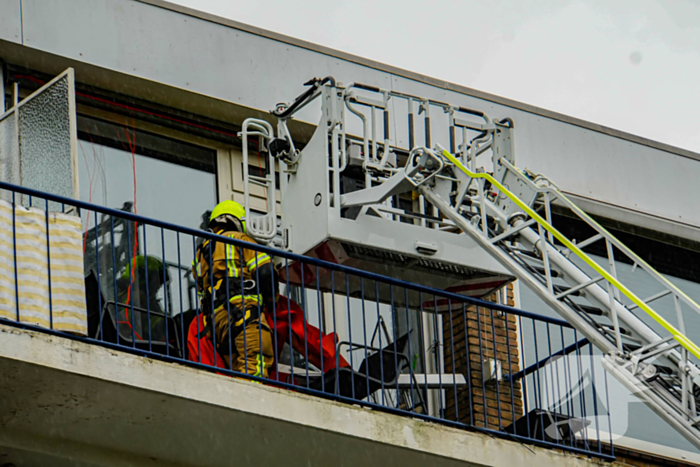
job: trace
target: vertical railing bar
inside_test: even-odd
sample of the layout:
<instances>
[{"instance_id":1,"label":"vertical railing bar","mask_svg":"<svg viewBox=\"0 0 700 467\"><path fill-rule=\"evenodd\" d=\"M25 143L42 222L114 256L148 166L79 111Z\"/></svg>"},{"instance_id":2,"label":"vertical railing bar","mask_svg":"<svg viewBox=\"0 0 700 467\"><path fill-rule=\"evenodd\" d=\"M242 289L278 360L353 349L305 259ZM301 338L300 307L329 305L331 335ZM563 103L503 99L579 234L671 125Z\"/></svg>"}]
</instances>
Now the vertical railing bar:
<instances>
[{"instance_id":1,"label":"vertical railing bar","mask_svg":"<svg viewBox=\"0 0 700 467\"><path fill-rule=\"evenodd\" d=\"M601 453L602 451L602 447L600 443L600 434L598 416L597 398L597 394L595 380L595 368L593 356L593 349L592 344L589 343L590 352L589 354L590 358L591 370L593 393L594 417L596 424L596 442L598 446L598 452Z\"/></svg>"},{"instance_id":2,"label":"vertical railing bar","mask_svg":"<svg viewBox=\"0 0 700 467\"><path fill-rule=\"evenodd\" d=\"M518 328L520 332L520 352L522 356L522 368L527 368L525 348L524 347L524 328L522 322L522 317L518 315ZM528 402L530 394L528 388L527 375L521 383L523 402L525 416L529 418L529 404ZM527 437L532 439L532 436L529 419L527 425ZM534 387L534 376L531 376ZM514 435L515 433L515 425L513 425L514 429Z\"/></svg>"},{"instance_id":3,"label":"vertical railing bar","mask_svg":"<svg viewBox=\"0 0 700 467\"><path fill-rule=\"evenodd\" d=\"M505 322L506 346L507 350L508 368L508 374L513 375L512 360L509 335L509 326L510 322L509 317L510 315L504 312L503 315ZM513 425L516 421L515 406L514 383L512 378L509 377L510 392L511 406L511 418ZM506 298L503 302L507 302Z\"/></svg>"},{"instance_id":4,"label":"vertical railing bar","mask_svg":"<svg viewBox=\"0 0 700 467\"><path fill-rule=\"evenodd\" d=\"M488 414L487 412L488 408L486 396L486 391L485 376L483 370L484 352L482 340L481 317L481 311L479 306L477 304L476 308L477 312L477 325L479 345L479 355L481 375L482 391L483 407L484 419L485 427L488 428Z\"/></svg>"},{"instance_id":5,"label":"vertical railing bar","mask_svg":"<svg viewBox=\"0 0 700 467\"><path fill-rule=\"evenodd\" d=\"M559 408L557 413L561 416L564 410L564 406L562 403L562 396L561 387L563 382L565 387L564 396L565 398L568 393L565 383L560 376L560 365L566 365L564 360L567 356L563 354L555 359L555 369L557 389L557 404ZM568 414L568 399L563 399L566 404L566 410ZM569 418L567 421L567 426L571 429L571 422ZM565 348L562 341L562 350ZM565 442L562 438L562 444L565 444ZM565 368L563 371L565 376ZM554 338L556 339L556 335Z\"/></svg>"},{"instance_id":6,"label":"vertical railing bar","mask_svg":"<svg viewBox=\"0 0 700 467\"><path fill-rule=\"evenodd\" d=\"M370 378L369 371L368 350L367 348L368 344L367 340L366 323L365 297L364 286L364 278L360 277L361 296L362 318L362 323L364 343L364 351L365 357L364 361L365 365L365 378L367 390L367 399L369 400L370 395L370 391L369 378Z\"/></svg>"},{"instance_id":7,"label":"vertical railing bar","mask_svg":"<svg viewBox=\"0 0 700 467\"><path fill-rule=\"evenodd\" d=\"M611 456L615 457L614 449L612 428L611 423L610 410L609 393L608 389L607 372L604 367L603 371L606 396L607 417L608 421L609 435L609 440L611 452Z\"/></svg>"},{"instance_id":8,"label":"vertical railing bar","mask_svg":"<svg viewBox=\"0 0 700 467\"><path fill-rule=\"evenodd\" d=\"M493 346L494 360L497 368L499 361L497 346L496 335L496 330L494 318L494 312L492 308L490 308L492 336ZM495 378L496 388L496 395L497 409L499 424L499 430L503 429L502 423L500 393L500 385L499 378L497 377Z\"/></svg>"},{"instance_id":9,"label":"vertical railing bar","mask_svg":"<svg viewBox=\"0 0 700 467\"><path fill-rule=\"evenodd\" d=\"M378 328L379 343L380 365L381 396L382 406L386 406L385 399L384 369L383 366L384 361L383 356L383 352L382 333L381 328ZM377 310L377 326L380 326L381 322L381 318L379 306L379 284L375 279L375 298ZM398 369L395 365L395 370L398 379ZM396 357L396 345L393 352Z\"/></svg>"},{"instance_id":10,"label":"vertical railing bar","mask_svg":"<svg viewBox=\"0 0 700 467\"><path fill-rule=\"evenodd\" d=\"M229 359L228 366L230 371L233 371L233 366L234 362L233 355L233 339L232 335L235 328L235 323L232 322L230 288L231 274L233 271L234 276L234 280L238 270L235 261L234 246L226 243L224 247L225 268L226 272L224 276L225 278L226 300L227 324L228 329L226 333L228 336L228 353ZM212 284L212 292L214 290ZM223 362L225 366L227 362Z\"/></svg>"},{"instance_id":11,"label":"vertical railing bar","mask_svg":"<svg viewBox=\"0 0 700 467\"><path fill-rule=\"evenodd\" d=\"M45 220L46 236L47 258L47 270L48 286L49 308L49 319L50 329L53 329L53 319L52 296L51 271L50 246L49 217L48 219L49 206L48 199L45 199Z\"/></svg>"},{"instance_id":12,"label":"vertical railing bar","mask_svg":"<svg viewBox=\"0 0 700 467\"><path fill-rule=\"evenodd\" d=\"M347 314L348 327L349 339L349 349L350 365L354 375L354 373L353 349L352 332L352 324L350 316L350 295L349 278L347 273L345 273L346 285ZM352 398L355 399L355 387L354 382L355 378L353 376L351 379L351 390Z\"/></svg>"},{"instance_id":13,"label":"vertical railing bar","mask_svg":"<svg viewBox=\"0 0 700 467\"><path fill-rule=\"evenodd\" d=\"M165 333L166 355L170 356L170 344L168 327L170 314L168 298L168 284L167 277L168 275L166 262L165 247L164 230L161 226L161 242L163 274L164 320Z\"/></svg>"},{"instance_id":14,"label":"vertical railing bar","mask_svg":"<svg viewBox=\"0 0 700 467\"><path fill-rule=\"evenodd\" d=\"M18 273L17 254L16 227L16 210L15 197L15 193L13 190L12 195L12 210L13 232L13 246L14 264L15 286L16 319L17 322L21 322L20 314L19 297Z\"/></svg>"},{"instance_id":15,"label":"vertical railing bar","mask_svg":"<svg viewBox=\"0 0 700 467\"><path fill-rule=\"evenodd\" d=\"M540 426L542 434L542 440L545 441L544 424L544 418L541 410L542 404L542 384L540 378L540 367L539 362L537 333L536 328L536 324L534 320L532 320L534 343L536 372L537 376L536 390L538 402L537 404L540 408L540 414L539 412L540 422Z\"/></svg>"},{"instance_id":16,"label":"vertical railing bar","mask_svg":"<svg viewBox=\"0 0 700 467\"><path fill-rule=\"evenodd\" d=\"M145 280L146 292L146 308L147 312L148 334L148 344L149 352L153 351L152 350L152 330L150 310L149 276L150 272L148 266L147 239L147 224L143 224L143 235L144 257ZM135 322L134 316L131 317ZM137 228L135 232L138 232ZM137 267L134 268L136 271Z\"/></svg>"},{"instance_id":17,"label":"vertical railing bar","mask_svg":"<svg viewBox=\"0 0 700 467\"><path fill-rule=\"evenodd\" d=\"M316 264L315 268L316 286L316 295L318 315L319 331L321 378L321 389L325 394L325 385L324 352L324 342L323 338L325 333L325 321L322 317L322 309L323 305L322 300L322 296L320 290L320 283L319 268Z\"/></svg>"},{"instance_id":18,"label":"vertical railing bar","mask_svg":"<svg viewBox=\"0 0 700 467\"><path fill-rule=\"evenodd\" d=\"M277 309L276 311L279 286L279 283L275 281L277 273L274 271L271 277L271 289L273 292L273 299L272 304L273 308L271 311L273 319L273 327L275 331L271 334L274 341L274 346L273 350L274 358L274 364L276 368L276 381L279 381L279 364L277 327ZM276 270L275 263L275 259L274 255L270 255L270 260L273 270Z\"/></svg>"},{"instance_id":19,"label":"vertical railing bar","mask_svg":"<svg viewBox=\"0 0 700 467\"><path fill-rule=\"evenodd\" d=\"M552 390L550 394L550 381L549 377L548 368L551 372L552 365L550 361L548 366L546 362L542 368L542 372L544 381L544 394L546 399L544 403L547 410L549 413L551 408L550 399L550 395L552 399L554 399L553 390L553 381L552 384ZM549 338L549 329L548 323L544 323L546 331ZM547 416L551 419L552 418L551 414ZM549 350L549 355L551 355L551 350Z\"/></svg>"},{"instance_id":20,"label":"vertical railing bar","mask_svg":"<svg viewBox=\"0 0 700 467\"><path fill-rule=\"evenodd\" d=\"M408 337L409 366L410 382L409 384L412 408L412 412L415 412L416 408L415 399L415 390L421 391L419 388L414 389L413 385L415 378L415 373L413 365L414 363L414 358L411 343L411 324L409 306L409 298L408 289L404 286L404 294L406 318L406 326ZM422 329L419 329L417 333L420 339L422 339ZM428 407L425 407L426 402L423 398L424 410Z\"/></svg>"},{"instance_id":21,"label":"vertical railing bar","mask_svg":"<svg viewBox=\"0 0 700 467\"><path fill-rule=\"evenodd\" d=\"M470 425L474 426L472 384L472 378L470 357L471 357L469 338L468 331L468 318L466 310L466 304L462 301L462 307L464 327L465 345L465 353L467 369L467 376L469 408L470 421Z\"/></svg>"},{"instance_id":22,"label":"vertical railing bar","mask_svg":"<svg viewBox=\"0 0 700 467\"><path fill-rule=\"evenodd\" d=\"M97 219L97 214L96 212L94 217L95 231L95 251L97 275L98 291L97 295L98 297L99 326L100 341L104 341L103 328L103 313L102 294L101 292L102 288L99 255L99 231ZM88 227L86 224L86 230Z\"/></svg>"},{"instance_id":23,"label":"vertical railing bar","mask_svg":"<svg viewBox=\"0 0 700 467\"><path fill-rule=\"evenodd\" d=\"M119 347L120 331L118 299L117 276L116 253L115 249L114 236L114 217L110 215L110 224L111 245L113 266L112 273L114 286L113 290L114 302L116 333L116 343Z\"/></svg>"},{"instance_id":24,"label":"vertical railing bar","mask_svg":"<svg viewBox=\"0 0 700 467\"><path fill-rule=\"evenodd\" d=\"M129 226L131 224L127 221L125 223L127 235L127 245L128 265L130 273L129 278L129 290L127 307L125 307L125 314L128 306L131 313L130 318L127 316L127 323L131 329L132 339L132 348L136 348L136 339L134 326L135 322L134 318L133 299L132 293L133 291L133 279L135 275L135 270L137 265L136 256L131 257L133 251L131 247L131 234ZM115 306L115 310L118 322L118 307ZM134 228L137 233L137 227L136 223L134 223Z\"/></svg>"},{"instance_id":25,"label":"vertical railing bar","mask_svg":"<svg viewBox=\"0 0 700 467\"><path fill-rule=\"evenodd\" d=\"M544 399L543 404L540 408L544 408L548 412L550 412L551 405L550 402L550 397L554 400L553 389L550 393L550 381L548 369L551 373L552 364L551 366L551 361L546 361L542 367L540 373L542 377L544 385L540 387L540 394L544 395ZM548 323L543 323L546 329L548 335ZM551 420L553 415L548 414L548 418ZM549 354L547 355L551 355L551 350L548 350Z\"/></svg>"},{"instance_id":26,"label":"vertical railing bar","mask_svg":"<svg viewBox=\"0 0 700 467\"><path fill-rule=\"evenodd\" d=\"M559 386L558 373L558 359L551 359L552 353L550 323L546 323L547 335L547 339L550 362L549 368L552 380L552 409L555 401L561 401ZM558 422L558 414L555 410L554 414L555 426L559 427ZM557 395L555 398L555 382L557 389ZM555 367L556 369L556 381L555 378ZM558 445L560 440L557 440Z\"/></svg>"},{"instance_id":27,"label":"vertical railing bar","mask_svg":"<svg viewBox=\"0 0 700 467\"><path fill-rule=\"evenodd\" d=\"M569 409L572 417L576 417L576 399L574 394L575 388L572 382L572 375L574 371L572 367L575 363L571 361L571 354L565 357L566 358L567 370L567 383L569 388L568 392L569 396L568 395L570 407Z\"/></svg>"},{"instance_id":28,"label":"vertical railing bar","mask_svg":"<svg viewBox=\"0 0 700 467\"><path fill-rule=\"evenodd\" d=\"M332 305L333 327L333 331L336 337L334 340L334 351L336 356L335 373L335 382L334 393L339 395L339 376L340 354L337 340L337 329L335 297L335 283L334 270L330 269L331 279L331 293Z\"/></svg>"},{"instance_id":29,"label":"vertical railing bar","mask_svg":"<svg viewBox=\"0 0 700 467\"><path fill-rule=\"evenodd\" d=\"M243 350L244 354L242 357L244 362L244 373L248 376L248 360L247 331L247 324L246 319L247 311L246 294L245 289L243 269L245 265L243 248L241 245L238 252L239 254L239 264L235 264L235 254L234 257L234 266L239 270L240 282L241 308L243 329L242 329L244 344Z\"/></svg>"},{"instance_id":30,"label":"vertical railing bar","mask_svg":"<svg viewBox=\"0 0 700 467\"><path fill-rule=\"evenodd\" d=\"M571 419L574 415L571 407L572 401L570 396L572 393L572 389L570 384L570 380L567 361L568 359L568 354L562 355L562 360L564 368L564 380L565 386L566 408L568 420L569 429L571 430ZM564 333L564 327L560 325L560 332L562 350L566 348ZM570 440L570 444L573 448L574 441L572 436Z\"/></svg>"},{"instance_id":31,"label":"vertical railing bar","mask_svg":"<svg viewBox=\"0 0 700 467\"><path fill-rule=\"evenodd\" d=\"M179 232L175 231L176 235L177 256L178 266L178 280L180 311L180 329L181 327L180 341L184 346L180 350L182 359L187 359L187 351L188 353L187 343L188 339L184 332L184 314L182 292L182 273L180 269L181 264L181 252ZM196 272L192 270L193 278L196 284Z\"/></svg>"},{"instance_id":32,"label":"vertical railing bar","mask_svg":"<svg viewBox=\"0 0 700 467\"><path fill-rule=\"evenodd\" d=\"M443 390L442 379L442 374L441 349L440 338L438 330L439 326L437 315L437 300L436 295L433 295L433 320L434 324L433 329L434 347L436 367L438 374L438 383L439 389L438 393L439 411L439 418L444 418Z\"/></svg>"},{"instance_id":33,"label":"vertical railing bar","mask_svg":"<svg viewBox=\"0 0 700 467\"><path fill-rule=\"evenodd\" d=\"M398 359L397 332L398 316L395 307L393 284L388 284L390 291L390 302L392 325L392 330L394 346L394 357L396 372L396 378L395 382L396 390L396 409L400 408L401 394L399 388L399 379L400 371ZM410 366L410 352L409 354L409 368ZM410 340L410 333L407 338Z\"/></svg>"},{"instance_id":34,"label":"vertical railing bar","mask_svg":"<svg viewBox=\"0 0 700 467\"><path fill-rule=\"evenodd\" d=\"M306 291L305 282L304 271L306 264L300 262L301 278L301 287L300 285L301 298L302 304L301 305L304 321L303 319L304 327L304 346L305 356L304 354L306 373L306 387L308 388L310 384L309 375L308 347L308 341L306 324L308 321L307 317L306 298Z\"/></svg>"},{"instance_id":35,"label":"vertical railing bar","mask_svg":"<svg viewBox=\"0 0 700 467\"><path fill-rule=\"evenodd\" d=\"M258 364L261 371L260 377L265 379L264 354L264 347L262 335L262 331L264 314L261 303L261 299L263 299L260 288L259 266L258 261L258 251L255 251L255 267L257 304L258 320L258 333L260 352L258 356ZM243 257L241 257L241 267L243 264Z\"/></svg>"},{"instance_id":36,"label":"vertical railing bar","mask_svg":"<svg viewBox=\"0 0 700 467\"><path fill-rule=\"evenodd\" d=\"M583 380L582 381L583 375L581 349L579 348L578 341L577 332L574 328L574 339L576 350L577 359L576 357L578 376L578 383L581 388L581 391L579 391L579 399L580 407L583 419L587 418L587 413L585 399L585 386L582 386ZM584 430L585 436L584 444L587 450L589 445L588 434L588 430Z\"/></svg>"},{"instance_id":37,"label":"vertical railing bar","mask_svg":"<svg viewBox=\"0 0 700 467\"><path fill-rule=\"evenodd\" d=\"M210 290L209 299L211 310L211 324L209 327L211 330L211 336L212 346L214 350L214 367L217 367L218 354L216 340L216 329L215 306L215 294L216 292L214 278L214 262L212 248L213 241L208 241L208 252L209 286Z\"/></svg>"},{"instance_id":38,"label":"vertical railing bar","mask_svg":"<svg viewBox=\"0 0 700 467\"><path fill-rule=\"evenodd\" d=\"M453 392L455 408L455 421L459 422L460 420L459 416L457 383L456 378L456 362L457 362L455 353L454 336L453 320L452 313L452 300L449 298L447 298L448 307L448 311L450 330L450 336L451 354L452 360ZM467 343L466 340L466 331L465 334L465 347Z\"/></svg>"},{"instance_id":39,"label":"vertical railing bar","mask_svg":"<svg viewBox=\"0 0 700 467\"><path fill-rule=\"evenodd\" d=\"M427 368L427 352L425 348L424 341L426 336L424 334L423 311L423 307L422 292L418 290L418 300L419 304L418 323L421 335L419 341L419 348L421 357L423 360L424 374L427 374L428 369ZM425 380L421 391L423 394L423 400L426 405L425 410L426 414L430 415L429 413L428 400L428 382L429 381Z\"/></svg>"},{"instance_id":40,"label":"vertical railing bar","mask_svg":"<svg viewBox=\"0 0 700 467\"><path fill-rule=\"evenodd\" d=\"M198 356L198 360L200 364L202 363L201 342L201 336L202 330L200 326L200 295L199 293L195 300L195 306L197 329ZM196 241L194 236L192 236L192 243L194 255L194 259L193 263L194 269L193 274L195 277L195 283L199 286L199 270L198 249L196 246ZM205 297L206 291L204 288L204 283L202 277L201 285L202 289L201 293L201 297ZM203 303L202 301L202 311L204 314ZM202 256L204 256L204 252L202 250Z\"/></svg>"},{"instance_id":41,"label":"vertical railing bar","mask_svg":"<svg viewBox=\"0 0 700 467\"><path fill-rule=\"evenodd\" d=\"M289 262L288 258L285 258L285 270L287 302L287 319L289 340L288 344L289 348L290 362L290 379L293 385L295 383L294 374L294 358L293 339L292 335L291 314L291 297L289 275Z\"/></svg>"}]
</instances>

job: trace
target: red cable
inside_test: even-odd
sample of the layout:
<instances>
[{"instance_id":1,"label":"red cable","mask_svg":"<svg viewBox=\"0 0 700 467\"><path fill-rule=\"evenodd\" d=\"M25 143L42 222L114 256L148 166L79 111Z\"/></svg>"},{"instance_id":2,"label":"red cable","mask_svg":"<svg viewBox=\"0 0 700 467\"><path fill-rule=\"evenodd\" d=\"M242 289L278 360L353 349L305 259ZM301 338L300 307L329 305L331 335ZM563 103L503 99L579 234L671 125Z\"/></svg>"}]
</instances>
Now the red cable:
<instances>
[{"instance_id":1,"label":"red cable","mask_svg":"<svg viewBox=\"0 0 700 467\"><path fill-rule=\"evenodd\" d=\"M134 334L138 339L142 341L144 340L133 328L130 322L129 321L123 322L125 321L118 321L117 324L124 324L124 323L128 324L129 328L133 330ZM126 311L126 308L125 309Z\"/></svg>"},{"instance_id":2,"label":"red cable","mask_svg":"<svg viewBox=\"0 0 700 467\"><path fill-rule=\"evenodd\" d=\"M136 173L135 154L136 144L135 146L136 138L136 133L133 134L133 144L128 131L125 125L124 130L129 146L132 162L133 181L134 193L134 213L137 214L137 184ZM134 226L134 234L133 263L134 263L130 269L130 278L126 303L128 306L130 302L131 292L134 276L134 270L137 266L136 255L138 248L138 235L137 233L138 225L135 221ZM127 312L127 322L129 320Z\"/></svg>"}]
</instances>

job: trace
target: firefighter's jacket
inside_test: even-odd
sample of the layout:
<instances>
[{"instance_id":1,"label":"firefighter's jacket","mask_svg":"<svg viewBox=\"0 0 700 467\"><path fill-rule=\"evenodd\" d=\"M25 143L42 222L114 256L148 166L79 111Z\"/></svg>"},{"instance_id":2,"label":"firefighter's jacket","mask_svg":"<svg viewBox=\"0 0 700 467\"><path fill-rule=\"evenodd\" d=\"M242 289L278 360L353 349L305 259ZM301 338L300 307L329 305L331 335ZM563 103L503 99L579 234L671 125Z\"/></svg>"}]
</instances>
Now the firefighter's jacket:
<instances>
[{"instance_id":1,"label":"firefighter's jacket","mask_svg":"<svg viewBox=\"0 0 700 467\"><path fill-rule=\"evenodd\" d=\"M211 309L211 301L213 301L215 310L220 309L226 302L227 297L232 306L238 309L256 307L265 297L260 296L260 290L264 289L257 281L256 269L271 262L270 256L265 253L242 247L215 241L211 241L207 239L198 248L194 265L194 272L203 307ZM220 230L214 233L235 239L256 244L252 238L241 232ZM244 302L246 307L240 307ZM213 266L210 269L210 261Z\"/></svg>"}]
</instances>

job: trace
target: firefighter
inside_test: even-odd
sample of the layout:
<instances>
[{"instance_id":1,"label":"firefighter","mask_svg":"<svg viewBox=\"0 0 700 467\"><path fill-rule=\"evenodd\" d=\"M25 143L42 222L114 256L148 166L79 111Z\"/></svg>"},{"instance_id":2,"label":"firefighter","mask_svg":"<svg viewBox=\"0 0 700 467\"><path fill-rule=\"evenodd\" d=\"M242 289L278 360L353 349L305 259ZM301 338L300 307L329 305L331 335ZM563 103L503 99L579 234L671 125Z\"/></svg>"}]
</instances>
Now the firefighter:
<instances>
[{"instance_id":1,"label":"firefighter","mask_svg":"<svg viewBox=\"0 0 700 467\"><path fill-rule=\"evenodd\" d=\"M277 275L269 255L250 249L207 239L198 247L194 267L204 315L205 331L215 343L216 349L231 370L266 378L274 359L271 331L264 314L265 307L272 309L275 302L277 283ZM239 204L229 199L218 204L211 213L209 227L211 232L231 238L255 244L254 240L246 234L245 209Z\"/></svg>"}]
</instances>

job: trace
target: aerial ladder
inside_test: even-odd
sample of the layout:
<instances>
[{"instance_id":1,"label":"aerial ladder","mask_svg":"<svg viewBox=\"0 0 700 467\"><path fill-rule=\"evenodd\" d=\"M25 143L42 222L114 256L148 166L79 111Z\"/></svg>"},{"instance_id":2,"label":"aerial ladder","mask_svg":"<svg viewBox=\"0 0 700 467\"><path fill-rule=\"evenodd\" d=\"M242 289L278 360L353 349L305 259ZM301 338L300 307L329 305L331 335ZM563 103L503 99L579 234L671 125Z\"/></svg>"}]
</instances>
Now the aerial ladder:
<instances>
[{"instance_id":1,"label":"aerial ladder","mask_svg":"<svg viewBox=\"0 0 700 467\"><path fill-rule=\"evenodd\" d=\"M270 164L280 163L282 200L302 164L323 164L327 173L329 208L347 213L355 209L353 216L375 215L401 226L401 221L469 237L602 351L604 367L633 393L693 444L700 449L700 347L686 335L685 320L689 313L700 313L699 305L577 206L556 184L543 176L515 166L514 124L510 119L496 120L480 111L394 91L356 83L343 85L330 78L310 80L307 91L290 104L279 104L272 114L277 117L277 136L267 122L250 119L244 123L244 134L253 133L265 139ZM320 96L322 103L322 115L312 141L299 151L291 137L286 123L301 109ZM564 210L587 225L593 234L587 238L568 239L556 226L553 212ZM615 269L620 260L632 265L633 274L646 274L657 288L648 296L631 284L625 284ZM255 224L254 234L269 242L277 233L276 209L273 205ZM355 167L364 180L352 191L340 182L349 167ZM675 317L659 310L660 300L672 301ZM253 181L275 191L273 177ZM597 243L604 256L593 256L584 250ZM408 195L414 205L409 210L397 200ZM393 118L403 112L403 119ZM407 123L402 129L397 121Z\"/></svg>"}]
</instances>

